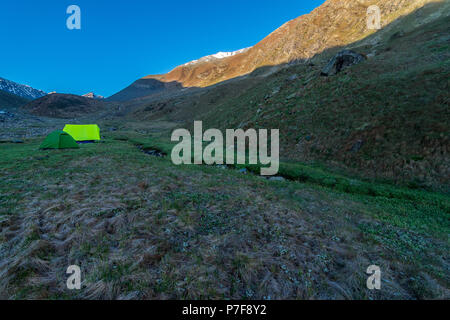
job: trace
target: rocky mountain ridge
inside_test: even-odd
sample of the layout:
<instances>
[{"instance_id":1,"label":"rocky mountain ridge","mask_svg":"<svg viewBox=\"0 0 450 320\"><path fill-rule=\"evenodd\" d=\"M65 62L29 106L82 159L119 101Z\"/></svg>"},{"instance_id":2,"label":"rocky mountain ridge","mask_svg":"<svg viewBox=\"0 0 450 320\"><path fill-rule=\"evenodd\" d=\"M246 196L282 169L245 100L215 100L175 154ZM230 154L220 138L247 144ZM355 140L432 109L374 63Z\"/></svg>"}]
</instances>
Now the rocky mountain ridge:
<instances>
[{"instance_id":1,"label":"rocky mountain ridge","mask_svg":"<svg viewBox=\"0 0 450 320\"><path fill-rule=\"evenodd\" d=\"M2 78L0 78L0 90L10 93L23 98L33 100L41 97L47 95L47 93L41 90L35 89L27 85L20 84L13 81Z\"/></svg>"},{"instance_id":2,"label":"rocky mountain ridge","mask_svg":"<svg viewBox=\"0 0 450 320\"><path fill-rule=\"evenodd\" d=\"M131 86L121 91L121 96L130 99L152 94L153 90L139 90L139 86L143 87L147 86L147 82L153 87L157 80L159 89L163 88L165 83L175 83L179 88L196 87L205 87L248 74L262 67L276 66L297 61L307 61L316 55L333 48L339 47L344 48L349 45L362 41L370 35L376 32L379 38L389 33L397 18L407 15L429 3L437 2L434 0L360 0L356 1L340 0L329 0L309 14L301 16L284 24L254 46L229 54L219 54L205 57L182 65L163 75L150 75L138 80ZM374 5L380 8L382 30L373 30L368 28L367 20L368 16L368 8ZM372 43L366 43L371 47L376 47L377 39L371 38ZM417 25L427 22L418 20L413 24Z\"/></svg>"}]
</instances>

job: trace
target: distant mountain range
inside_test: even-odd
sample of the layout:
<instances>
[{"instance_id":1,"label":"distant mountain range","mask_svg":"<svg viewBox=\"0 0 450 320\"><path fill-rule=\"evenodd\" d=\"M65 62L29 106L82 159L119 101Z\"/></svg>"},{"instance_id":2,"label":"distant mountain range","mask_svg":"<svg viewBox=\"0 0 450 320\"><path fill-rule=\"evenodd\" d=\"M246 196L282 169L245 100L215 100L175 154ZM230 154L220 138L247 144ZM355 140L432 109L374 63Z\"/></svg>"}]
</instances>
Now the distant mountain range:
<instances>
[{"instance_id":1,"label":"distant mountain range","mask_svg":"<svg viewBox=\"0 0 450 320\"><path fill-rule=\"evenodd\" d=\"M48 94L47 93L41 90L35 89L27 85L20 84L3 78L0 78L0 90L3 91L7 92L26 99L33 100L44 96Z\"/></svg>"}]
</instances>

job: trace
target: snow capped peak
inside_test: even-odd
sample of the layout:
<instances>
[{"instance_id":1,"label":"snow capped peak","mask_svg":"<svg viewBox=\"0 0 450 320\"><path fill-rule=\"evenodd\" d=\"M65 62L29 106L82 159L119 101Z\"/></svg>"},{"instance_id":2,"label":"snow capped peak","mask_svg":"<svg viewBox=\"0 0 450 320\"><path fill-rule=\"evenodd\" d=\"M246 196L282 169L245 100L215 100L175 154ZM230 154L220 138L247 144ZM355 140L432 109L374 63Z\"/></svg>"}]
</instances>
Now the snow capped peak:
<instances>
[{"instance_id":1,"label":"snow capped peak","mask_svg":"<svg viewBox=\"0 0 450 320\"><path fill-rule=\"evenodd\" d=\"M234 56L234 55L242 53L248 50L250 48L245 48L232 52L219 52L213 55L209 56L210 57L214 58L221 59L228 57Z\"/></svg>"},{"instance_id":2,"label":"snow capped peak","mask_svg":"<svg viewBox=\"0 0 450 320\"><path fill-rule=\"evenodd\" d=\"M184 66L192 65L201 62L207 62L216 59L222 59L230 57L238 54L243 53L249 50L251 48L249 47L247 48L246 48L231 52L219 52L215 54L207 56L204 57L197 60L194 60L183 65Z\"/></svg>"},{"instance_id":3,"label":"snow capped peak","mask_svg":"<svg viewBox=\"0 0 450 320\"><path fill-rule=\"evenodd\" d=\"M82 95L84 97L94 99L104 99L104 97L100 95L97 95L92 92L89 92L89 93Z\"/></svg>"},{"instance_id":4,"label":"snow capped peak","mask_svg":"<svg viewBox=\"0 0 450 320\"><path fill-rule=\"evenodd\" d=\"M20 84L0 77L0 90L8 92L24 98L31 99L36 99L46 95L45 91L35 89L27 85Z\"/></svg>"}]
</instances>

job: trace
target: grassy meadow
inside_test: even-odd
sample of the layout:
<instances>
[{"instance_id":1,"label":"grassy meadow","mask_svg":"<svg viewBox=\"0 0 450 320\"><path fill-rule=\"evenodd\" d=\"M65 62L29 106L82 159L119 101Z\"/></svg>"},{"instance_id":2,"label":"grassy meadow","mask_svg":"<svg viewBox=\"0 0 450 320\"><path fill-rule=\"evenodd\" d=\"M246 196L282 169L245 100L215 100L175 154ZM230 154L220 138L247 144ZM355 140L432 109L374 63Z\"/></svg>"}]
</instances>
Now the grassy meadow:
<instances>
[{"instance_id":1,"label":"grassy meadow","mask_svg":"<svg viewBox=\"0 0 450 320\"><path fill-rule=\"evenodd\" d=\"M152 148L170 155L171 143L157 134L150 137L134 132L107 132L101 143L83 145L77 150L37 150L41 139L29 139L23 144L0 144L0 231L0 298L94 299L203 299L351 299L448 298L449 197L442 194L353 179L316 167L293 162L281 163L280 174L287 180L275 181L252 174L252 167L244 174L238 168L194 165L174 166L168 157L154 157L141 151ZM374 292L366 288L366 269L371 264L379 265L383 272L382 290ZM82 290L67 291L65 269L74 263L82 267Z\"/></svg>"}]
</instances>

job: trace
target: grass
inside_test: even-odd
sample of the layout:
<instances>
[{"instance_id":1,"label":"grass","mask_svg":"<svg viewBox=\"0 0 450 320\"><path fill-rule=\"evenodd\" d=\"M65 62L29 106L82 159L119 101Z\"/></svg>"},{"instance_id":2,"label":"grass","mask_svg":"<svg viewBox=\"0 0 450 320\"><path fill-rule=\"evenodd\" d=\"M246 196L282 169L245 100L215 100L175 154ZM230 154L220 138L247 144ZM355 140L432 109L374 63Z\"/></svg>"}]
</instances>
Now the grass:
<instances>
[{"instance_id":1,"label":"grass","mask_svg":"<svg viewBox=\"0 0 450 320\"><path fill-rule=\"evenodd\" d=\"M29 140L21 145L6 144L0 146L0 164L3 176L0 185L2 215L0 239L0 259L9 263L0 265L2 297L7 298L180 298L302 299L313 298L426 298L447 297L448 279L445 258L449 244L448 197L441 194L400 188L390 185L368 183L376 194L340 187L349 178L290 161L282 173L291 175L287 181L270 181L256 175L245 175L234 169L224 170L210 166L173 166L169 157L159 158L144 154L137 146L157 149L169 154L171 144L157 136L146 138L139 134L126 131L108 134L103 143L84 145L78 150L39 151L39 140ZM364 287L365 270L369 264L380 264L388 283L382 292L371 292ZM79 264L83 271L82 291L74 293L65 289L65 269L70 264ZM336 179L338 184L327 183L325 179ZM415 275L414 281L405 276L411 272ZM355 179L352 185L366 184Z\"/></svg>"},{"instance_id":2,"label":"grass","mask_svg":"<svg viewBox=\"0 0 450 320\"><path fill-rule=\"evenodd\" d=\"M366 181L349 177L328 171L320 166L313 166L291 161L285 162L281 161L278 175L290 180L326 188L331 189L335 192L340 192L353 195L360 199L374 204L382 209L390 207L390 211L395 210L401 215L400 211L407 211L410 213L402 216L413 216L410 223L406 227L417 229L433 225L424 221L433 217L434 227L425 229L428 232L436 232L440 230L447 216L450 212L450 199L447 195L413 188L401 187L394 185L371 180ZM152 149L160 151L170 155L173 144L159 137L145 137L134 134L132 139L124 139L144 149ZM236 165L237 169L246 168L258 176L262 166L258 165ZM443 234L448 234L450 231L447 227L443 230ZM383 217L383 213L377 213L378 217Z\"/></svg>"}]
</instances>

